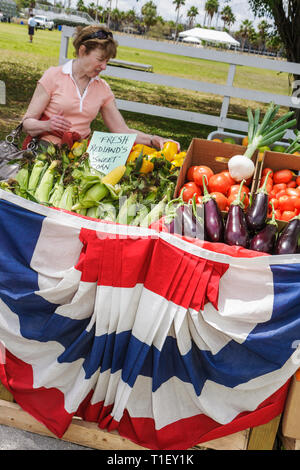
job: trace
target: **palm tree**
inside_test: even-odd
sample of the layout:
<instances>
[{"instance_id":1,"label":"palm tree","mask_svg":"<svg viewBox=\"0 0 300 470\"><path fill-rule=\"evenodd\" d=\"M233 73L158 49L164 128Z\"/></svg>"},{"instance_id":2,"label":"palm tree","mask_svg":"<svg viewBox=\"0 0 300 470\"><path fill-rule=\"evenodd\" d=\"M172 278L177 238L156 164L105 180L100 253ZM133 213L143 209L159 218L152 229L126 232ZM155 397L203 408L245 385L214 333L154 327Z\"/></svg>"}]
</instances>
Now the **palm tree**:
<instances>
[{"instance_id":1,"label":"palm tree","mask_svg":"<svg viewBox=\"0 0 300 470\"><path fill-rule=\"evenodd\" d=\"M247 19L241 23L239 31L237 33L238 36L241 37L242 43L242 50L244 50L246 40L248 40L253 32L253 22Z\"/></svg>"},{"instance_id":2,"label":"palm tree","mask_svg":"<svg viewBox=\"0 0 300 470\"><path fill-rule=\"evenodd\" d=\"M175 11L177 11L176 23L174 37L174 41L175 39L176 41L179 18L180 7L184 5L185 4L185 0L173 0L173 4L175 4Z\"/></svg>"},{"instance_id":3,"label":"palm tree","mask_svg":"<svg viewBox=\"0 0 300 470\"><path fill-rule=\"evenodd\" d=\"M143 22L145 23L147 30L156 23L157 10L156 6L152 0L150 0L145 4L144 4L141 10L141 12L143 16Z\"/></svg>"},{"instance_id":4,"label":"palm tree","mask_svg":"<svg viewBox=\"0 0 300 470\"><path fill-rule=\"evenodd\" d=\"M226 25L228 25L228 29L230 32L230 26L235 23L236 19L234 15L230 6L228 5L226 5L221 12L221 19L223 20L224 24L224 29Z\"/></svg>"},{"instance_id":5,"label":"palm tree","mask_svg":"<svg viewBox=\"0 0 300 470\"><path fill-rule=\"evenodd\" d=\"M214 15L218 12L219 6L219 1L217 0L207 0L204 8L207 15L209 16L210 20L210 25L211 27L212 20Z\"/></svg>"},{"instance_id":6,"label":"palm tree","mask_svg":"<svg viewBox=\"0 0 300 470\"><path fill-rule=\"evenodd\" d=\"M194 6L190 7L190 8L187 13L187 17L189 18L189 27L191 28L193 25L195 18L198 14L198 8Z\"/></svg>"},{"instance_id":7,"label":"palm tree","mask_svg":"<svg viewBox=\"0 0 300 470\"><path fill-rule=\"evenodd\" d=\"M268 31L270 27L266 20L262 20L258 25L259 39L259 45L262 52L264 50L266 46L266 42L268 38Z\"/></svg>"}]
</instances>

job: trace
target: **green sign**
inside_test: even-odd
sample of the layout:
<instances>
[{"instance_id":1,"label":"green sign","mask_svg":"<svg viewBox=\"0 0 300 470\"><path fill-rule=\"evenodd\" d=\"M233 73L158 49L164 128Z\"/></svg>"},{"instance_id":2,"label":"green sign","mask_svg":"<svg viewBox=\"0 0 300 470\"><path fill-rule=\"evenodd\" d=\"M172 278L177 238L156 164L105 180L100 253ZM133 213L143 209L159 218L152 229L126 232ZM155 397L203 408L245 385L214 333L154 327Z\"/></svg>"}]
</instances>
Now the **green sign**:
<instances>
[{"instance_id":1,"label":"green sign","mask_svg":"<svg viewBox=\"0 0 300 470\"><path fill-rule=\"evenodd\" d=\"M107 174L115 168L121 165L125 165L131 149L134 144L137 134L102 133L104 132L95 131L93 134L87 149L89 156L90 165L97 170L105 174Z\"/></svg>"}]
</instances>

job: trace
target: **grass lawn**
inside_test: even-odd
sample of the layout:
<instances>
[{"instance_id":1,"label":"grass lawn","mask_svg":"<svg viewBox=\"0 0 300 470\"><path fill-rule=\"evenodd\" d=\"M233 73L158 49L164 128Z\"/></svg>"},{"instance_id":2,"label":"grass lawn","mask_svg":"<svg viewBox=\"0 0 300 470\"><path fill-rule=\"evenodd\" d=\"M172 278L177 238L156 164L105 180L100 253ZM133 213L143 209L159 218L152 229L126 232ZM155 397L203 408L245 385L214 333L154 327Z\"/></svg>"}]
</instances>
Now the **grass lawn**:
<instances>
[{"instance_id":1,"label":"grass lawn","mask_svg":"<svg viewBox=\"0 0 300 470\"><path fill-rule=\"evenodd\" d=\"M0 105L0 139L22 118L26 110L38 79L49 66L58 64L61 34L59 31L36 31L33 43L29 43L26 25L0 23L0 80L4 80L6 85L7 105ZM223 98L220 96L156 85L107 77L106 79L117 98L125 99L215 115L219 113ZM156 73L222 84L226 84L228 65L204 60L124 47L119 47L117 58L124 60L152 64ZM129 126L146 132L153 133L176 139L181 143L182 148L187 148L193 137L206 137L212 129L207 126L127 112L122 112ZM235 85L244 88L259 89L263 91L281 94L288 94L288 81L287 74L280 74L270 71L245 67L237 67L235 79ZM253 107L257 104L236 99L232 99L229 108L228 116L237 119L246 119L246 109L248 105ZM93 122L93 129L105 130L100 117ZM70 46L68 55L71 59L74 48Z\"/></svg>"}]
</instances>

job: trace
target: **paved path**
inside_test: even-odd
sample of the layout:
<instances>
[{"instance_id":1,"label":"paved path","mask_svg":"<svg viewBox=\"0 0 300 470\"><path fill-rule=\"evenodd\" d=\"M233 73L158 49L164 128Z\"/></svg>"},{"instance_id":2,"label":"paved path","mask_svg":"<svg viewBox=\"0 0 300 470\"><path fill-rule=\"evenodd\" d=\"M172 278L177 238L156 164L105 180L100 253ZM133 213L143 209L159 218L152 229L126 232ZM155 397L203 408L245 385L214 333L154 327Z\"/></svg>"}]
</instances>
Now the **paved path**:
<instances>
[{"instance_id":1,"label":"paved path","mask_svg":"<svg viewBox=\"0 0 300 470\"><path fill-rule=\"evenodd\" d=\"M87 447L82 446L74 444L50 437L44 436L2 425L0 425L0 451L7 450L77 450L94 450Z\"/></svg>"}]
</instances>

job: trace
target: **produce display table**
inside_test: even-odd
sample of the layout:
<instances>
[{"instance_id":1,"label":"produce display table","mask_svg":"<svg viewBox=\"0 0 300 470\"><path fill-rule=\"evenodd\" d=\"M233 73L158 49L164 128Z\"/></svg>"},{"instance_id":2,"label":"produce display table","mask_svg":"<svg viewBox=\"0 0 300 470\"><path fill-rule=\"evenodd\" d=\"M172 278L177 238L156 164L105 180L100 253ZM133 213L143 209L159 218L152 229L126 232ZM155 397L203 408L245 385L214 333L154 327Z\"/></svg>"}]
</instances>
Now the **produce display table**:
<instances>
[{"instance_id":1,"label":"produce display table","mask_svg":"<svg viewBox=\"0 0 300 470\"><path fill-rule=\"evenodd\" d=\"M0 367L0 380L11 393L16 403L1 405L7 424L28 413L57 437L68 439L81 419L80 427L92 424L93 431L106 432L146 449L185 449L242 432L246 433L253 428L245 448L272 448L280 417L284 407L290 379L298 368L294 344L300 333L298 276L300 268L297 256L259 256L248 250L209 243L145 229L100 222L42 206L1 190L0 195L1 245L0 270L0 338L5 347Z\"/></svg>"}]
</instances>

